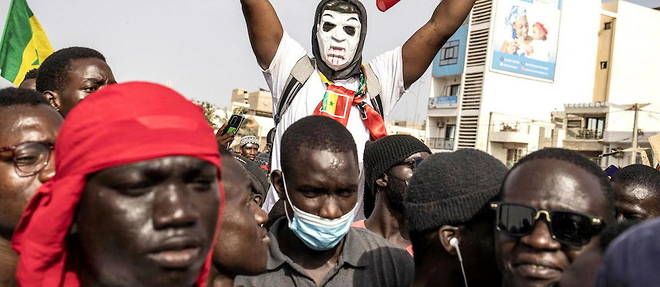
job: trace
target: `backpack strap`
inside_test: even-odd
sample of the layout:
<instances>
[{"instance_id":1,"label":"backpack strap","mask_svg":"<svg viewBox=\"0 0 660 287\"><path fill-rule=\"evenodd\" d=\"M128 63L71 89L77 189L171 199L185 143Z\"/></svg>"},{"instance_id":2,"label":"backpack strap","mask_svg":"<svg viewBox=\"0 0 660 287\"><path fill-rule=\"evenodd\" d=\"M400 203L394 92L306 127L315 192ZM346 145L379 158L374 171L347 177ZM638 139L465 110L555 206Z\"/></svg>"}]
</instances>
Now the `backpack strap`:
<instances>
[{"instance_id":1,"label":"backpack strap","mask_svg":"<svg viewBox=\"0 0 660 287\"><path fill-rule=\"evenodd\" d=\"M291 104L296 95L300 90L315 70L314 64L312 59L311 59L306 55L301 57L294 66L287 80L281 97L279 103L277 111L274 117L275 126L277 126L286 111Z\"/></svg>"},{"instance_id":2,"label":"backpack strap","mask_svg":"<svg viewBox=\"0 0 660 287\"><path fill-rule=\"evenodd\" d=\"M381 92L382 92L380 83L377 76L374 72L370 65L365 65L363 70L364 70L366 80L367 84L367 89L370 99L371 104L374 108L380 115L384 117L381 96Z\"/></svg>"}]
</instances>

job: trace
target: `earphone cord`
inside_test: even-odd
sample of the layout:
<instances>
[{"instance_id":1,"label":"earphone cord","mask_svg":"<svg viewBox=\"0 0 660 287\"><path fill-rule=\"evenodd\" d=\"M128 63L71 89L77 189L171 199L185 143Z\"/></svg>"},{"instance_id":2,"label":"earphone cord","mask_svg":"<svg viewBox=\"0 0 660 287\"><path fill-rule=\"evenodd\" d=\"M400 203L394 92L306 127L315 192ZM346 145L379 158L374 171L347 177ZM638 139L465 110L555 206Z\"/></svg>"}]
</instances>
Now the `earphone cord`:
<instances>
[{"instance_id":1,"label":"earphone cord","mask_svg":"<svg viewBox=\"0 0 660 287\"><path fill-rule=\"evenodd\" d=\"M465 285L465 287L469 287L468 284L465 271L464 268L463 262L460 250L456 245L457 248L456 248L462 273Z\"/></svg>"}]
</instances>

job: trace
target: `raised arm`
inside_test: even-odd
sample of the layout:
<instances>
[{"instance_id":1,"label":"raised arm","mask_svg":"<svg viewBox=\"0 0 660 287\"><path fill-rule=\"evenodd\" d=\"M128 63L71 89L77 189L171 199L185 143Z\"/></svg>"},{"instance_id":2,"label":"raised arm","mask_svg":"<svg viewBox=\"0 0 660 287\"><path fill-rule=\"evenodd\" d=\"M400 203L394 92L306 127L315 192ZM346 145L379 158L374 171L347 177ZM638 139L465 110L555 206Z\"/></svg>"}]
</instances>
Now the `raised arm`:
<instances>
[{"instance_id":1,"label":"raised arm","mask_svg":"<svg viewBox=\"0 0 660 287\"><path fill-rule=\"evenodd\" d=\"M407 88L423 75L437 53L451 35L455 32L465 19L474 5L475 0L443 0L436 8L433 13L431 19L408 39L402 48L404 85Z\"/></svg>"},{"instance_id":2,"label":"raised arm","mask_svg":"<svg viewBox=\"0 0 660 287\"><path fill-rule=\"evenodd\" d=\"M246 20L250 42L258 63L264 69L268 68L276 54L279 45L283 35L283 29L276 12L268 0L241 0L243 13Z\"/></svg>"}]
</instances>

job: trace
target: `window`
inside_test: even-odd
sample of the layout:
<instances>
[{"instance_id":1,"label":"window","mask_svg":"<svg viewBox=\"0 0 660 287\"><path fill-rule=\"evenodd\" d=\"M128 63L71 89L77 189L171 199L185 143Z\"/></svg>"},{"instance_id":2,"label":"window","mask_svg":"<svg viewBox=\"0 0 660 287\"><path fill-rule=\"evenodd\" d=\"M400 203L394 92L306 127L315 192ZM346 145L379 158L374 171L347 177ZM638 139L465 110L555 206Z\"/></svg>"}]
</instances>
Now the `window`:
<instances>
[{"instance_id":1,"label":"window","mask_svg":"<svg viewBox=\"0 0 660 287\"><path fill-rule=\"evenodd\" d=\"M601 61L600 64L600 69L607 69L608 65L608 62L606 61Z\"/></svg>"},{"instance_id":2,"label":"window","mask_svg":"<svg viewBox=\"0 0 660 287\"><path fill-rule=\"evenodd\" d=\"M584 130L585 136L589 139L601 139L603 136L603 134L605 126L605 117L587 117L585 120L585 132Z\"/></svg>"},{"instance_id":3,"label":"window","mask_svg":"<svg viewBox=\"0 0 660 287\"><path fill-rule=\"evenodd\" d=\"M457 64L458 56L459 41L457 40L453 40L455 41L450 41L446 43L440 51L440 61L439 65L441 66L448 65Z\"/></svg>"},{"instance_id":4,"label":"window","mask_svg":"<svg viewBox=\"0 0 660 287\"><path fill-rule=\"evenodd\" d=\"M453 84L455 85L451 85L449 89L449 96L457 96L460 88L460 84Z\"/></svg>"},{"instance_id":5,"label":"window","mask_svg":"<svg viewBox=\"0 0 660 287\"><path fill-rule=\"evenodd\" d=\"M605 22L604 25L603 29L606 30L611 30L612 26L612 22Z\"/></svg>"},{"instance_id":6,"label":"window","mask_svg":"<svg viewBox=\"0 0 660 287\"><path fill-rule=\"evenodd\" d=\"M460 84L453 84L445 86L444 87L444 91L442 95L441 96L443 97L458 96L459 91L460 87Z\"/></svg>"},{"instance_id":7,"label":"window","mask_svg":"<svg viewBox=\"0 0 660 287\"><path fill-rule=\"evenodd\" d=\"M514 167L512 166L521 159L523 155L523 149L507 149L507 166L510 167Z\"/></svg>"},{"instance_id":8,"label":"window","mask_svg":"<svg viewBox=\"0 0 660 287\"><path fill-rule=\"evenodd\" d=\"M454 124L447 124L445 128L445 139L454 139L456 129L456 125Z\"/></svg>"}]
</instances>

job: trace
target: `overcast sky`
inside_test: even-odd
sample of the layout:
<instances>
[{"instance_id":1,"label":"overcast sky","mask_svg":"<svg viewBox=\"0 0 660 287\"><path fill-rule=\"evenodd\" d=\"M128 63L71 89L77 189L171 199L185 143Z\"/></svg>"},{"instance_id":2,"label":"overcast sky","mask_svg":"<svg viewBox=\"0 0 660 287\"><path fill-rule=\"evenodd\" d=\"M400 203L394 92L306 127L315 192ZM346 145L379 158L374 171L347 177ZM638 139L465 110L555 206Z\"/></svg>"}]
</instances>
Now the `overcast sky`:
<instances>
[{"instance_id":1,"label":"overcast sky","mask_svg":"<svg viewBox=\"0 0 660 287\"><path fill-rule=\"evenodd\" d=\"M30 7L45 30L54 49L72 46L85 46L95 48L104 54L118 81L144 80L168 84L190 98L206 100L220 106L228 106L232 88L243 88L251 91L267 87L250 47L239 0L77 0L28 0ZM403 43L428 20L439 0L404 0L386 13L382 13L375 8L375 0L364 0L369 16L368 32L363 59L368 60ZM313 14L318 1L302 0L271 0L289 34L309 50L311 46L311 27L313 23ZM422 122L425 118L427 99L429 91L430 74L428 70L426 75L413 85L398 106L391 120L405 119ZM0 0L0 22L4 24L10 0ZM650 6L660 6L660 0L634 0Z\"/></svg>"},{"instance_id":2,"label":"overcast sky","mask_svg":"<svg viewBox=\"0 0 660 287\"><path fill-rule=\"evenodd\" d=\"M72 46L85 46L95 48L104 54L118 81L143 80L169 84L189 98L207 100L220 106L228 106L232 88L242 88L252 91L267 87L251 49L239 0L115 0L111 1L89 0L28 0L30 7L45 30L54 49ZM385 13L377 11L374 0L364 2L369 14L369 28L364 53L365 60L369 60L379 54L401 45L420 27L426 22L439 1L433 0L406 0ZM311 27L317 1L301 0L272 0L285 29L306 48L311 49ZM430 72L420 80L421 86L414 85L398 107L395 118L423 121L428 94ZM10 0L0 0L0 22L4 24ZM415 107L424 113L414 113Z\"/></svg>"}]
</instances>

